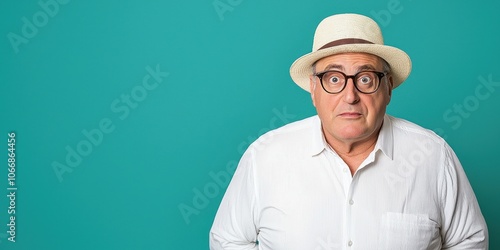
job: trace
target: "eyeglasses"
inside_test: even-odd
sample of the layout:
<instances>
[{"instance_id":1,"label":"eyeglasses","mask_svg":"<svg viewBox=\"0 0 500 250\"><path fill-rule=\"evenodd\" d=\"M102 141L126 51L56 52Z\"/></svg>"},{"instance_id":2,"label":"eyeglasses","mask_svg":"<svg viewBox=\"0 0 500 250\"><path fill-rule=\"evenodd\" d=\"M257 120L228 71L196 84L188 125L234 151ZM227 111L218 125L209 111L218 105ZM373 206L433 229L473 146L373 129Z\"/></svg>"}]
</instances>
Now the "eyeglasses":
<instances>
[{"instance_id":1,"label":"eyeglasses","mask_svg":"<svg viewBox=\"0 0 500 250\"><path fill-rule=\"evenodd\" d=\"M363 71L359 72L354 75L347 75L342 72L338 71L327 71L323 72L317 73L313 75L318 77L324 90L328 93L335 94L339 93L344 90L347 84L348 79L352 79L355 87L359 92L366 94L370 94L376 92L380 86L381 79L388 74L387 73L374 71Z\"/></svg>"}]
</instances>

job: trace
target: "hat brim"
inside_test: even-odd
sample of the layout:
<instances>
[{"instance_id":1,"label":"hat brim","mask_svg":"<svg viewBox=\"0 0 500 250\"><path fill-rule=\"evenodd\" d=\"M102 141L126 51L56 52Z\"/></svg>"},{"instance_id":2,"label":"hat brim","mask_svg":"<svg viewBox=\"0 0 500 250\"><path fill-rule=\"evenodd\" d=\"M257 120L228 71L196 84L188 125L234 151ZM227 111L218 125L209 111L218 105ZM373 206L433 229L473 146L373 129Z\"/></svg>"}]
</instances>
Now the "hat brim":
<instances>
[{"instance_id":1,"label":"hat brim","mask_svg":"<svg viewBox=\"0 0 500 250\"><path fill-rule=\"evenodd\" d=\"M303 89L310 92L310 82L309 78L312 74L312 64L325 57L337 54L355 52L373 54L385 60L391 66L391 74L393 78L393 89L397 87L407 79L411 71L411 61L409 56L403 51L397 48L391 46L376 44L346 44L324 49L309 53L297 59L290 67L290 75L294 82Z\"/></svg>"}]
</instances>

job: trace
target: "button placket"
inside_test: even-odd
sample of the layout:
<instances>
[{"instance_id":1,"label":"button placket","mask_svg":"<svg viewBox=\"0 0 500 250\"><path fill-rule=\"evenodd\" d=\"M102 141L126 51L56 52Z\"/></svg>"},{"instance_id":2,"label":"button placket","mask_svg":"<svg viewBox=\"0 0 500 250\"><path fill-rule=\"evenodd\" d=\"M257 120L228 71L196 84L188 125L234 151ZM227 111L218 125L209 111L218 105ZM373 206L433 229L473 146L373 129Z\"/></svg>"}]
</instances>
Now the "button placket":
<instances>
[{"instance_id":1,"label":"button placket","mask_svg":"<svg viewBox=\"0 0 500 250\"><path fill-rule=\"evenodd\" d=\"M351 176L349 173L349 177L351 177L351 181L349 186L348 193L346 197L345 209L348 222L347 227L346 236L344 239L347 245L344 245L349 248L353 247L353 237L355 238L356 237L355 233L355 229L353 224L353 220L356 216L356 214L354 214L356 210L354 206L355 204L355 197L354 199L355 193L357 180L357 176Z\"/></svg>"}]
</instances>

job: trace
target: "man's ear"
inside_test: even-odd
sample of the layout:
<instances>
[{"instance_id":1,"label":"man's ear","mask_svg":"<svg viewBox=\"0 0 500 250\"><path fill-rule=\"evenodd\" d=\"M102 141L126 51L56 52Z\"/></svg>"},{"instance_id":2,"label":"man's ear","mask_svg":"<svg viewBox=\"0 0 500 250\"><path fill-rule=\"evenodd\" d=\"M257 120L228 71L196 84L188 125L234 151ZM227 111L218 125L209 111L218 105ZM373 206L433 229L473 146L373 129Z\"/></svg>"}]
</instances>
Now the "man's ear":
<instances>
[{"instance_id":1,"label":"man's ear","mask_svg":"<svg viewBox=\"0 0 500 250\"><path fill-rule=\"evenodd\" d=\"M309 76L310 87L309 88L311 96L312 102L314 107L316 107L315 100L315 91L316 85L315 78L312 74L311 76Z\"/></svg>"},{"instance_id":2,"label":"man's ear","mask_svg":"<svg viewBox=\"0 0 500 250\"><path fill-rule=\"evenodd\" d=\"M392 96L392 92L394 84L392 75L388 75L387 77L388 85L387 83L388 87L388 97L389 97L386 105L388 105L390 102Z\"/></svg>"}]
</instances>

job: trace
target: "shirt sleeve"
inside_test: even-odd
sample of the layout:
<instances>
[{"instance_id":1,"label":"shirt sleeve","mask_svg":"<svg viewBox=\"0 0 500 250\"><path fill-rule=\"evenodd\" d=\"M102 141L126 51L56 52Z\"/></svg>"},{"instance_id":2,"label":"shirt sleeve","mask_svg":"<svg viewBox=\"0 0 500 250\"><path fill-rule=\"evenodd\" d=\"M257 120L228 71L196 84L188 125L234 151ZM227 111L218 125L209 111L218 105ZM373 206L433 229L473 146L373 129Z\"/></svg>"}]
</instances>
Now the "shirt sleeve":
<instances>
[{"instance_id":1,"label":"shirt sleeve","mask_svg":"<svg viewBox=\"0 0 500 250\"><path fill-rule=\"evenodd\" d=\"M443 249L451 249L455 250L462 249L488 249L488 233L487 226L473 191L460 162L451 148L445 144L444 155L445 165L441 176L442 184L441 192L442 198L442 215L443 221L441 231L443 242Z\"/></svg>"},{"instance_id":2,"label":"shirt sleeve","mask_svg":"<svg viewBox=\"0 0 500 250\"><path fill-rule=\"evenodd\" d=\"M256 188L255 183L253 154L248 151L243 156L228 187L220 205L210 232L209 238L210 250L258 250L257 239L258 232L256 224L257 213L256 210L257 205Z\"/></svg>"}]
</instances>

